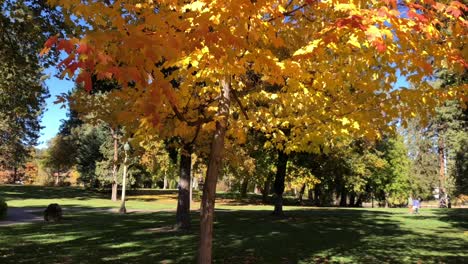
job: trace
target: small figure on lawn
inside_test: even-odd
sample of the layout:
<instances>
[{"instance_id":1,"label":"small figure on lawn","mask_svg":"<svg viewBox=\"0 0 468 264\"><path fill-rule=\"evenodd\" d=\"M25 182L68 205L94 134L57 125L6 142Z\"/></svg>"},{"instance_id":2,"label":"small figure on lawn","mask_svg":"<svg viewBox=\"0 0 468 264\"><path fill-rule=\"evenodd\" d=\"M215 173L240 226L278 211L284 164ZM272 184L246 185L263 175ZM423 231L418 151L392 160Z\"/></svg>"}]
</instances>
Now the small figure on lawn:
<instances>
[{"instance_id":1,"label":"small figure on lawn","mask_svg":"<svg viewBox=\"0 0 468 264\"><path fill-rule=\"evenodd\" d=\"M409 196L408 200L408 204L409 212L411 215L413 212L412 206L413 200L412 196Z\"/></svg>"},{"instance_id":2,"label":"small figure on lawn","mask_svg":"<svg viewBox=\"0 0 468 264\"><path fill-rule=\"evenodd\" d=\"M62 210L60 206L56 203L52 203L54 204L49 204L49 205L44 212L44 220L48 222L51 221L57 222L61 220L62 218Z\"/></svg>"},{"instance_id":3,"label":"small figure on lawn","mask_svg":"<svg viewBox=\"0 0 468 264\"><path fill-rule=\"evenodd\" d=\"M421 198L416 198L418 199L413 199L413 203L412 203L413 205L412 210L413 208L413 213L418 214L419 214L419 210L421 203Z\"/></svg>"}]
</instances>

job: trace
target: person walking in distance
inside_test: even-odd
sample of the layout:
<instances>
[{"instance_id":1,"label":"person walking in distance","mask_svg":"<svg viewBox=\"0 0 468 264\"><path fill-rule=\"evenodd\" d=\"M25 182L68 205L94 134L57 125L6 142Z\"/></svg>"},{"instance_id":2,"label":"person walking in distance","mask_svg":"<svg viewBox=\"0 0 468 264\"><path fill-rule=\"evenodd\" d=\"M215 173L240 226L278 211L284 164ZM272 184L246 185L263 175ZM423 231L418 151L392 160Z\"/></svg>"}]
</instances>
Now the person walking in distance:
<instances>
[{"instance_id":1,"label":"person walking in distance","mask_svg":"<svg viewBox=\"0 0 468 264\"><path fill-rule=\"evenodd\" d=\"M412 205L413 205L412 207L413 213L418 214L419 214L420 202L420 198L416 198L418 199L413 199Z\"/></svg>"},{"instance_id":2,"label":"person walking in distance","mask_svg":"<svg viewBox=\"0 0 468 264\"><path fill-rule=\"evenodd\" d=\"M412 203L413 205L413 200L412 196L409 196L408 201L408 205L409 213L412 214L413 212L413 207Z\"/></svg>"}]
</instances>

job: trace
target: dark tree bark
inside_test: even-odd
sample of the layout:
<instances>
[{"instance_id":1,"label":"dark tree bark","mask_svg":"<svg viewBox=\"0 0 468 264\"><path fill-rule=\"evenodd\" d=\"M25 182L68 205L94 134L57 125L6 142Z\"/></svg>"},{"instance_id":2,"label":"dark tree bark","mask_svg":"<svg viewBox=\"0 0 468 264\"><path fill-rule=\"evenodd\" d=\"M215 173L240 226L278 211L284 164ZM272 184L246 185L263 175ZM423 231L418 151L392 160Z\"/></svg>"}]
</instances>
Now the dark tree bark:
<instances>
[{"instance_id":1,"label":"dark tree bark","mask_svg":"<svg viewBox=\"0 0 468 264\"><path fill-rule=\"evenodd\" d=\"M321 190L321 185L316 185L314 189L314 203L316 206L320 206L322 205L321 200L322 193Z\"/></svg>"},{"instance_id":2,"label":"dark tree bark","mask_svg":"<svg viewBox=\"0 0 468 264\"><path fill-rule=\"evenodd\" d=\"M354 193L352 193L350 194L349 205L350 207L354 207L355 205L355 203L356 197Z\"/></svg>"},{"instance_id":3,"label":"dark tree bark","mask_svg":"<svg viewBox=\"0 0 468 264\"><path fill-rule=\"evenodd\" d=\"M222 166L222 161L224 149L224 143L227 124L229 114L230 102L231 84L230 77L226 77L220 81L221 86L221 90L217 113L216 116L216 127L212 141L208 165L207 173L204 185L200 211L201 212L200 227L200 241L199 248L198 263L203 264L211 263L212 259L213 220L214 214L216 185L218 176Z\"/></svg>"},{"instance_id":4,"label":"dark tree bark","mask_svg":"<svg viewBox=\"0 0 468 264\"><path fill-rule=\"evenodd\" d=\"M191 177L190 179L191 171L191 161L192 147L189 145L184 145L181 151L180 168L180 173L178 191L178 200L176 218L176 222L175 229L184 229L186 230L190 228L190 191Z\"/></svg>"},{"instance_id":5,"label":"dark tree bark","mask_svg":"<svg viewBox=\"0 0 468 264\"><path fill-rule=\"evenodd\" d=\"M444 140L442 136L439 132L438 145L439 167L439 185L440 191L441 193L445 193L445 154L444 156L445 148Z\"/></svg>"},{"instance_id":6,"label":"dark tree bark","mask_svg":"<svg viewBox=\"0 0 468 264\"><path fill-rule=\"evenodd\" d=\"M340 201L339 206L342 207L346 207L347 205L347 192L345 188L341 188L340 195Z\"/></svg>"},{"instance_id":7,"label":"dark tree bark","mask_svg":"<svg viewBox=\"0 0 468 264\"><path fill-rule=\"evenodd\" d=\"M249 181L248 177L244 177L241 184L240 192L240 196L243 198L245 198L247 195L248 185Z\"/></svg>"},{"instance_id":8,"label":"dark tree bark","mask_svg":"<svg viewBox=\"0 0 468 264\"><path fill-rule=\"evenodd\" d=\"M118 140L117 135L114 130L115 129L111 129L111 134L113 138L114 151L113 160L113 165L112 176L113 180L112 185L112 189L111 200L113 201L117 201L118 185L117 181L118 165Z\"/></svg>"},{"instance_id":9,"label":"dark tree bark","mask_svg":"<svg viewBox=\"0 0 468 264\"><path fill-rule=\"evenodd\" d=\"M18 170L16 166L14 167L13 182L14 183L16 183L18 180L18 174L17 170Z\"/></svg>"},{"instance_id":10,"label":"dark tree bark","mask_svg":"<svg viewBox=\"0 0 468 264\"><path fill-rule=\"evenodd\" d=\"M277 170L274 184L274 188L276 196L275 206L274 210L273 215L281 216L284 215L283 210L283 196L285 185L285 179L287 166L288 156L287 154L280 150L278 150Z\"/></svg>"},{"instance_id":11,"label":"dark tree bark","mask_svg":"<svg viewBox=\"0 0 468 264\"><path fill-rule=\"evenodd\" d=\"M356 200L355 207L362 207L363 199L363 195L358 195L358 199Z\"/></svg>"},{"instance_id":12,"label":"dark tree bark","mask_svg":"<svg viewBox=\"0 0 468 264\"><path fill-rule=\"evenodd\" d=\"M273 174L269 174L264 184L264 186L262 192L262 201L263 203L267 203L268 201L268 197L270 193L270 189L271 183L273 176Z\"/></svg>"},{"instance_id":13,"label":"dark tree bark","mask_svg":"<svg viewBox=\"0 0 468 264\"><path fill-rule=\"evenodd\" d=\"M309 186L308 194L308 198L309 202L312 202L314 198L313 196L314 192L314 189L311 189Z\"/></svg>"},{"instance_id":14,"label":"dark tree bark","mask_svg":"<svg viewBox=\"0 0 468 264\"><path fill-rule=\"evenodd\" d=\"M306 184L304 183L301 188L299 192L298 199L300 204L301 202L302 204L303 199L304 191L305 193Z\"/></svg>"}]
</instances>

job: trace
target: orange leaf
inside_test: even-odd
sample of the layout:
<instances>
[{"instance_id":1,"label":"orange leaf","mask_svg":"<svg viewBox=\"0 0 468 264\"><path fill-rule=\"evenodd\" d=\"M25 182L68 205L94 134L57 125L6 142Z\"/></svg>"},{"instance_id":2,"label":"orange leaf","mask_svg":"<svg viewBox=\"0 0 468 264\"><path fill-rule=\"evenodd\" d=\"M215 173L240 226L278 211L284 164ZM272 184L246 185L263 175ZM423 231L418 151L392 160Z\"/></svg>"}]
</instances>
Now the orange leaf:
<instances>
[{"instance_id":1,"label":"orange leaf","mask_svg":"<svg viewBox=\"0 0 468 264\"><path fill-rule=\"evenodd\" d=\"M461 14L461 13L460 9L454 6L451 6L446 9L446 12L451 14L456 18L458 18Z\"/></svg>"},{"instance_id":2,"label":"orange leaf","mask_svg":"<svg viewBox=\"0 0 468 264\"><path fill-rule=\"evenodd\" d=\"M53 44L54 45L57 42L58 38L57 36L53 36L51 37L45 42L44 46L47 48L51 48Z\"/></svg>"},{"instance_id":3,"label":"orange leaf","mask_svg":"<svg viewBox=\"0 0 468 264\"><path fill-rule=\"evenodd\" d=\"M84 83L84 87L87 92L90 92L92 89L92 84L91 75L86 71L82 71L79 75L76 80L77 83L81 83L82 82Z\"/></svg>"},{"instance_id":4,"label":"orange leaf","mask_svg":"<svg viewBox=\"0 0 468 264\"><path fill-rule=\"evenodd\" d=\"M382 53L386 51L387 48L385 44L382 40L377 40L373 41L373 43L377 50L378 51Z\"/></svg>"},{"instance_id":5,"label":"orange leaf","mask_svg":"<svg viewBox=\"0 0 468 264\"><path fill-rule=\"evenodd\" d=\"M361 28L359 29L364 30L367 28L362 22L363 18L362 16L354 15L353 16L346 18L339 19L336 23L336 26L339 28L345 27L349 26L355 28Z\"/></svg>"},{"instance_id":6,"label":"orange leaf","mask_svg":"<svg viewBox=\"0 0 468 264\"><path fill-rule=\"evenodd\" d=\"M60 40L57 46L57 47L59 50L63 50L68 53L70 53L72 52L74 48L74 44L71 41L63 39L61 40Z\"/></svg>"},{"instance_id":7,"label":"orange leaf","mask_svg":"<svg viewBox=\"0 0 468 264\"><path fill-rule=\"evenodd\" d=\"M90 49L88 45L83 43L84 44L82 44L78 47L77 52L80 54L88 54L90 51Z\"/></svg>"}]
</instances>

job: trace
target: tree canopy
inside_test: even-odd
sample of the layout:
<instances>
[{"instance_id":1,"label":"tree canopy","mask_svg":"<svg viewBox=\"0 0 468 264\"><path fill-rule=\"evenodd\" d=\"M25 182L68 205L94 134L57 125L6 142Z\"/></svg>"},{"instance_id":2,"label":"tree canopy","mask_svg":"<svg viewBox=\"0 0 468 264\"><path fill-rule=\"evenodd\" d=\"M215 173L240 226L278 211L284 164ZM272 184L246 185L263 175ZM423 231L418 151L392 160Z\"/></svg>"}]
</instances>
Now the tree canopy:
<instances>
[{"instance_id":1,"label":"tree canopy","mask_svg":"<svg viewBox=\"0 0 468 264\"><path fill-rule=\"evenodd\" d=\"M64 23L62 14L56 9L51 7L44 0L23 0L19 1L5 0L0 5L0 154L0 166L7 169L15 169L21 167L31 152L31 147L36 145L40 128L40 119L45 106L45 99L48 95L48 91L43 82L45 78L42 72L43 67L47 67L56 61L58 53L52 52L42 58L37 56L44 43L49 37L59 33L65 32L66 27Z\"/></svg>"},{"instance_id":2,"label":"tree canopy","mask_svg":"<svg viewBox=\"0 0 468 264\"><path fill-rule=\"evenodd\" d=\"M454 71L462 71L467 65L460 47L466 40L467 23L462 13L468 9L458 1L451 2L427 0L416 3L392 0L380 1L249 0L233 1L193 1L161 0L131 1L119 0L111 1L51 0L53 4L60 5L68 22L85 25L81 31L63 37L53 36L46 42L43 54L54 47L66 52L69 56L59 64L64 76L76 77L76 82L82 82L87 92L92 90L94 77L101 80L112 79L122 88L111 93L112 98L118 102L125 102L125 107L119 104L112 105L123 125L137 134L156 128L162 134L169 132L177 136L195 131L200 126L213 135L201 209L201 235L199 263L208 263L211 259L211 242L215 187L222 160L225 134L242 135L248 127L264 132L269 140L265 145L278 149L278 167L285 171L289 153L301 151L318 152L348 137L378 138L384 131L389 131L396 121L418 116L424 121L438 103L443 100L464 98L464 89L454 86L447 89L438 89L428 83L438 69L447 68ZM404 76L415 88L395 87L399 76ZM164 126L166 119L178 122L172 127Z\"/></svg>"}]
</instances>

